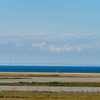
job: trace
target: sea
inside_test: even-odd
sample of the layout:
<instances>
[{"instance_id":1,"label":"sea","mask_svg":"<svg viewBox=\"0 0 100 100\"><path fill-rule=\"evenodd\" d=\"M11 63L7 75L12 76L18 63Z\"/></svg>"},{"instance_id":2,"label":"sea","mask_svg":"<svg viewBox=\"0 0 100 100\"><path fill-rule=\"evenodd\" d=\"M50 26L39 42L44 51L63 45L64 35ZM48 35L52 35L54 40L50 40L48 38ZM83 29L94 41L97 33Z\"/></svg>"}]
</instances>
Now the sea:
<instances>
[{"instance_id":1,"label":"sea","mask_svg":"<svg viewBox=\"0 0 100 100\"><path fill-rule=\"evenodd\" d=\"M3 66L5 65L1 66L0 67L0 72L32 72L36 73L34 72L40 73L38 72L44 73L48 72L49 73L100 73L100 66L30 66L16 65L9 65Z\"/></svg>"}]
</instances>

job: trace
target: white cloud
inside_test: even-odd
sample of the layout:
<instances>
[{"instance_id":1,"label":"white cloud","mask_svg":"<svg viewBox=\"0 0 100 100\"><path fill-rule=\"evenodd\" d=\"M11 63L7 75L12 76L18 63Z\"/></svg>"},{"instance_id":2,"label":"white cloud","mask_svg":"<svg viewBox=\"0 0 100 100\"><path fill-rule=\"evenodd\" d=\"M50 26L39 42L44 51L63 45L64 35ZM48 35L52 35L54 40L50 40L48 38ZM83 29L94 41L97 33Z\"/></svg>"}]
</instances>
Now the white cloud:
<instances>
[{"instance_id":1,"label":"white cloud","mask_svg":"<svg viewBox=\"0 0 100 100\"><path fill-rule=\"evenodd\" d=\"M71 47L68 43L64 45L62 49L62 50L69 51L73 49L72 45Z\"/></svg>"},{"instance_id":2,"label":"white cloud","mask_svg":"<svg viewBox=\"0 0 100 100\"><path fill-rule=\"evenodd\" d=\"M25 37L29 39L33 39L44 40L49 40L49 41L53 39L56 40L57 40L61 39L63 42L63 39L72 39L73 36L74 40L76 37L76 39L79 38L85 38L89 36L91 36L92 38L92 36L86 33L67 33L65 34L60 33L56 34L47 34L43 35L45 34L35 35L29 35L19 36L21 37Z\"/></svg>"},{"instance_id":3,"label":"white cloud","mask_svg":"<svg viewBox=\"0 0 100 100\"><path fill-rule=\"evenodd\" d=\"M22 44L18 43L17 46L19 47L24 46Z\"/></svg>"},{"instance_id":4,"label":"white cloud","mask_svg":"<svg viewBox=\"0 0 100 100\"><path fill-rule=\"evenodd\" d=\"M12 43L13 40L13 44L17 45L19 47L23 46L23 45L27 47L25 48L30 48L30 44L32 48L36 48L42 50L44 49L48 51L55 52L60 52L67 51L65 52L73 50L81 51L86 49L90 50L94 48L98 48L99 50L99 44L100 42L98 42L100 37L97 38L99 39L98 40L94 38L92 42L92 37L95 37L93 36L97 37L98 36L93 35L91 35L84 33L83 34L79 33L74 34L70 33L66 34L68 33L64 34L51 34L45 35L47 34L43 35L24 35L18 36L20 35L16 36L1 36L0 42L4 44L4 42L5 40L8 45ZM44 41L44 42L40 42L43 41ZM46 41L46 44L45 42ZM18 43L20 44L17 44ZM35 44L32 44L33 43Z\"/></svg>"},{"instance_id":5,"label":"white cloud","mask_svg":"<svg viewBox=\"0 0 100 100\"><path fill-rule=\"evenodd\" d=\"M17 46L15 47L20 47L24 46L24 48L33 50L32 48L37 48L34 50L45 50L51 52L64 52L75 51L90 50L95 50L100 48L100 36L95 35L91 35L83 33L84 34L79 33L75 34L69 33L67 34L56 34L40 35L18 35L14 36L4 35L1 36L0 34L1 39L0 37L0 42L2 45L6 45L5 44L9 46L10 47L14 47L11 45ZM13 44L12 42L13 40ZM35 44L32 44L33 43Z\"/></svg>"},{"instance_id":6,"label":"white cloud","mask_svg":"<svg viewBox=\"0 0 100 100\"><path fill-rule=\"evenodd\" d=\"M39 45L37 44L33 44L32 47L37 47Z\"/></svg>"},{"instance_id":7,"label":"white cloud","mask_svg":"<svg viewBox=\"0 0 100 100\"><path fill-rule=\"evenodd\" d=\"M66 47L66 51L69 51L73 49L73 47Z\"/></svg>"},{"instance_id":8,"label":"white cloud","mask_svg":"<svg viewBox=\"0 0 100 100\"><path fill-rule=\"evenodd\" d=\"M61 50L58 46L56 50L58 52Z\"/></svg>"},{"instance_id":9,"label":"white cloud","mask_svg":"<svg viewBox=\"0 0 100 100\"><path fill-rule=\"evenodd\" d=\"M45 41L39 44L33 44L32 47L39 47L41 51L42 50L43 50L44 45L45 46Z\"/></svg>"},{"instance_id":10,"label":"white cloud","mask_svg":"<svg viewBox=\"0 0 100 100\"><path fill-rule=\"evenodd\" d=\"M48 51L53 52L59 52L66 51L70 51L74 48L72 47L67 44L66 44L62 46L57 45L59 46L53 45L49 45L47 48Z\"/></svg>"},{"instance_id":11,"label":"white cloud","mask_svg":"<svg viewBox=\"0 0 100 100\"><path fill-rule=\"evenodd\" d=\"M65 49L69 44L68 43L63 46Z\"/></svg>"},{"instance_id":12,"label":"white cloud","mask_svg":"<svg viewBox=\"0 0 100 100\"><path fill-rule=\"evenodd\" d=\"M78 46L77 50L80 51L83 49L79 47Z\"/></svg>"},{"instance_id":13,"label":"white cloud","mask_svg":"<svg viewBox=\"0 0 100 100\"><path fill-rule=\"evenodd\" d=\"M83 48L87 48L87 45L83 45Z\"/></svg>"},{"instance_id":14,"label":"white cloud","mask_svg":"<svg viewBox=\"0 0 100 100\"><path fill-rule=\"evenodd\" d=\"M50 52L54 52L55 50L55 46L51 45L50 45L46 48L49 49Z\"/></svg>"},{"instance_id":15,"label":"white cloud","mask_svg":"<svg viewBox=\"0 0 100 100\"><path fill-rule=\"evenodd\" d=\"M45 42L39 44L41 50L42 50L45 44Z\"/></svg>"},{"instance_id":16,"label":"white cloud","mask_svg":"<svg viewBox=\"0 0 100 100\"><path fill-rule=\"evenodd\" d=\"M70 37L74 35L72 33L68 33L66 34L58 34L53 36L53 37L57 38L61 38Z\"/></svg>"}]
</instances>

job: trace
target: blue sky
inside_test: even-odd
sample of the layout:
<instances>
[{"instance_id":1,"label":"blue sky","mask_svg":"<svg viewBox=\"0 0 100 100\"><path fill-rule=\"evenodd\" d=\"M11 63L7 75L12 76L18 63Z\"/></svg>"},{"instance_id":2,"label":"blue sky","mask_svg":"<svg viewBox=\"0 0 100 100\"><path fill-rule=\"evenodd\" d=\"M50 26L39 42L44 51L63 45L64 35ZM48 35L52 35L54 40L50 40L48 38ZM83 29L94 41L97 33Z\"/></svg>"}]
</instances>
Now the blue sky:
<instances>
[{"instance_id":1,"label":"blue sky","mask_svg":"<svg viewBox=\"0 0 100 100\"><path fill-rule=\"evenodd\" d=\"M42 65L45 63L51 65L70 65L74 63L76 65L77 64L82 65L80 64L89 65L100 65L100 60L99 62L100 56L100 15L99 10L100 12L100 5L99 7L100 1L98 0L0 0L0 55L1 55L0 59L0 63L9 63L10 61L10 57L12 63L30 64L38 64ZM73 61L74 58L74 62Z\"/></svg>"}]
</instances>

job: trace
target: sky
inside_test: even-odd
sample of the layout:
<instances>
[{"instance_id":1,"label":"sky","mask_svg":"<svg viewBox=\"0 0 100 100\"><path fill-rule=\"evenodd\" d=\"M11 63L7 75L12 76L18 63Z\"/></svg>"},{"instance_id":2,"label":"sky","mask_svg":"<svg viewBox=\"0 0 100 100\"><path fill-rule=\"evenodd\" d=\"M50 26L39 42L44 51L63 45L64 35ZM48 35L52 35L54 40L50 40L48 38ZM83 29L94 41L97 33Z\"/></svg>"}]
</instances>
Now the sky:
<instances>
[{"instance_id":1,"label":"sky","mask_svg":"<svg viewBox=\"0 0 100 100\"><path fill-rule=\"evenodd\" d=\"M35 64L42 65L100 65L100 60L99 62L100 56L100 12L99 14L100 8L100 1L98 0L0 0L0 64L21 64L23 65L28 64L37 65Z\"/></svg>"}]
</instances>

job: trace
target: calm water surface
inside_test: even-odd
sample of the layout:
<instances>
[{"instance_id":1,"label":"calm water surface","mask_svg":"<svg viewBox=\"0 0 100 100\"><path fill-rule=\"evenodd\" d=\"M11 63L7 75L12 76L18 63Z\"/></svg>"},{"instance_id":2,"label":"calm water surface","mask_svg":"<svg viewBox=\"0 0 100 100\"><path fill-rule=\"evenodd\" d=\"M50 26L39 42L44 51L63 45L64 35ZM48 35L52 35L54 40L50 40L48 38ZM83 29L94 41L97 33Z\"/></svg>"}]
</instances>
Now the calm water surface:
<instances>
[{"instance_id":1,"label":"calm water surface","mask_svg":"<svg viewBox=\"0 0 100 100\"><path fill-rule=\"evenodd\" d=\"M98 66L99 67L95 66L21 66L17 65L19 66L0 66L0 72L50 72L54 73L52 72L66 73L100 73L100 67Z\"/></svg>"}]
</instances>

